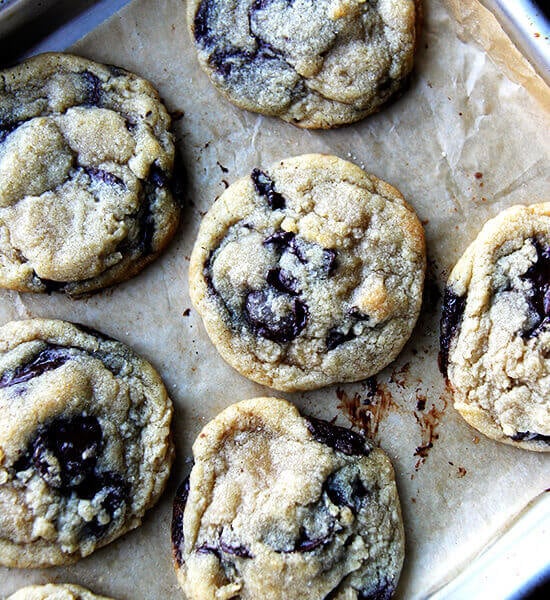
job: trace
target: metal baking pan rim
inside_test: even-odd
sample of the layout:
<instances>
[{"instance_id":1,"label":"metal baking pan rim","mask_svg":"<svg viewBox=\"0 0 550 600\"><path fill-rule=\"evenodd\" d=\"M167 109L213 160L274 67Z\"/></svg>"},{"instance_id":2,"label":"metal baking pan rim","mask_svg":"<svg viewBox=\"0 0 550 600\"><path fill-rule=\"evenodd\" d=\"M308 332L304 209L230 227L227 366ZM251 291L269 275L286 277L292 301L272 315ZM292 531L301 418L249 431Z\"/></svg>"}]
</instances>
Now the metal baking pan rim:
<instances>
[{"instance_id":1,"label":"metal baking pan rim","mask_svg":"<svg viewBox=\"0 0 550 600\"><path fill-rule=\"evenodd\" d=\"M542 11L534 2L527 0L480 0L486 7L493 12L508 35L523 52L546 82L550 86L550 23ZM100 0L54 31L50 32L37 44L25 52L20 58L48 51L63 51L99 25L106 19L130 2L130 0ZM6 31L13 31L21 27L27 21L53 8L58 0L44 0L40 3L30 0L5 0L0 2L0 36ZM510 597L516 600L528 593L537 577L547 579L548 570L523 583ZM445 587L427 597L434 598L451 598L450 588ZM539 501L548 506L548 498Z\"/></svg>"}]
</instances>

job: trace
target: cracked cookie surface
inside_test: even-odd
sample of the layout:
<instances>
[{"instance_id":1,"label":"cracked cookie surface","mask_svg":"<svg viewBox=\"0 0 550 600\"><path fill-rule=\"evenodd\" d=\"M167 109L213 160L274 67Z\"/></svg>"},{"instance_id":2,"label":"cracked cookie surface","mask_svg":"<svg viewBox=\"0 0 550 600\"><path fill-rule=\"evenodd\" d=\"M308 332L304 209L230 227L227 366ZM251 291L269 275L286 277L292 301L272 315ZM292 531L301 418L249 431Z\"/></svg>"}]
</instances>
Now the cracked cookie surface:
<instances>
[{"instance_id":1,"label":"cracked cookie surface","mask_svg":"<svg viewBox=\"0 0 550 600\"><path fill-rule=\"evenodd\" d=\"M173 137L169 130L170 118L157 93L148 82L125 70L96 63L76 56L52 53L34 57L19 65L0 72L0 286L21 291L40 292L58 290L76 295L92 291L131 277L157 256L173 236L180 213L171 190L174 155Z\"/></svg>"},{"instance_id":2,"label":"cracked cookie surface","mask_svg":"<svg viewBox=\"0 0 550 600\"><path fill-rule=\"evenodd\" d=\"M112 600L103 596L99 596L80 586L73 584L46 584L44 585L29 586L19 590L7 598L7 600Z\"/></svg>"},{"instance_id":3,"label":"cracked cookie surface","mask_svg":"<svg viewBox=\"0 0 550 600\"><path fill-rule=\"evenodd\" d=\"M139 525L146 510L158 500L168 477L173 453L169 430L172 406L162 382L153 367L126 346L86 327L61 321L35 319L8 323L0 328L0 564L24 568L69 563L89 554Z\"/></svg>"},{"instance_id":4,"label":"cracked cookie surface","mask_svg":"<svg viewBox=\"0 0 550 600\"><path fill-rule=\"evenodd\" d=\"M396 189L348 162L332 156L315 154L285 159L265 170L256 169L229 187L217 200L202 221L190 263L190 294L208 333L223 358L247 378L280 390L312 389L338 382L357 381L377 373L395 358L411 334L420 309L425 266L424 232L415 214Z\"/></svg>"},{"instance_id":5,"label":"cracked cookie surface","mask_svg":"<svg viewBox=\"0 0 550 600\"><path fill-rule=\"evenodd\" d=\"M230 599L298 600L302 598L344 600L390 599L397 585L404 554L404 536L399 503L391 463L383 451L373 446L355 432L312 417L302 417L292 403L274 398L257 398L240 402L226 409L204 428L193 445L194 465L188 481L181 486L175 498L172 527L173 552L178 578L189 600Z\"/></svg>"},{"instance_id":6,"label":"cracked cookie surface","mask_svg":"<svg viewBox=\"0 0 550 600\"><path fill-rule=\"evenodd\" d=\"M413 0L191 0L188 7L188 20L201 66L221 93L240 108L275 116L303 127L326 128L354 122L377 110L403 87L412 68L415 43L416 8Z\"/></svg>"},{"instance_id":7,"label":"cracked cookie surface","mask_svg":"<svg viewBox=\"0 0 550 600\"><path fill-rule=\"evenodd\" d=\"M486 223L477 237L468 248L451 273L445 294L441 327L441 343L440 364L453 389L455 407L468 422L488 437L529 450L550 451L550 202L527 206L513 206Z\"/></svg>"}]
</instances>

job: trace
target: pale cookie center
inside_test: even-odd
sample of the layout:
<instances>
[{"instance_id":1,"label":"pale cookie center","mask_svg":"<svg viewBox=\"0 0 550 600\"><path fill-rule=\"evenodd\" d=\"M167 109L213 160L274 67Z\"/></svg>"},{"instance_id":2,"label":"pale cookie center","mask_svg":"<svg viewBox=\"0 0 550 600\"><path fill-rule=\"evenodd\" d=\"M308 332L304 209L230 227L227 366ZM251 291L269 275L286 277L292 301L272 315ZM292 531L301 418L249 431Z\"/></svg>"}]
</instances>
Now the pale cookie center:
<instances>
[{"instance_id":1,"label":"pale cookie center","mask_svg":"<svg viewBox=\"0 0 550 600\"><path fill-rule=\"evenodd\" d=\"M117 247L129 234L128 216L136 214L139 208L140 185L136 177L126 165L135 151L135 143L122 117L111 110L79 107L70 109L65 114L48 117L37 117L23 124L8 137L0 149L0 223L9 229L10 240L22 261L30 263L38 277L55 281L82 280L97 276L123 258Z\"/></svg>"}]
</instances>

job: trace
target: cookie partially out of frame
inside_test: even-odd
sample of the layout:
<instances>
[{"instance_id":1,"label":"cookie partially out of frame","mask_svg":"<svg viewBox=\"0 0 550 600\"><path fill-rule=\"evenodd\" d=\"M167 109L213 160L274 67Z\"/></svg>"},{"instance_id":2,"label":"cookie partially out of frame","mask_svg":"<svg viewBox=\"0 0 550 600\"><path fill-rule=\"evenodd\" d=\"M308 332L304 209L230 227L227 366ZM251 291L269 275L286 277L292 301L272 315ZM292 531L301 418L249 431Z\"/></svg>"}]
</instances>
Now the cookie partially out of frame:
<instances>
[{"instance_id":1,"label":"cookie partially out of frame","mask_svg":"<svg viewBox=\"0 0 550 600\"><path fill-rule=\"evenodd\" d=\"M99 64L77 56L50 53L34 57L14 67L0 72L0 286L21 291L43 292L57 290L74 295L90 292L129 278L154 259L168 243L176 228L179 211L171 190L174 155L173 137L169 130L170 118L157 93L147 81L120 68Z\"/></svg>"},{"instance_id":2,"label":"cookie partially out of frame","mask_svg":"<svg viewBox=\"0 0 550 600\"><path fill-rule=\"evenodd\" d=\"M214 204L201 223L190 264L190 294L209 335L222 357L246 377L274 388L288 391L317 388L337 382L359 381L380 371L396 357L412 332L420 309L425 266L424 231L417 217L398 190L348 162L333 156L314 154L285 159L264 170L256 169L230 186Z\"/></svg>"},{"instance_id":3,"label":"cookie partially out of frame","mask_svg":"<svg viewBox=\"0 0 550 600\"><path fill-rule=\"evenodd\" d=\"M0 564L25 568L70 563L107 544L140 524L145 511L157 502L168 478L173 452L169 431L172 407L161 379L152 366L123 344L82 326L60 321L36 319L9 323L0 328Z\"/></svg>"},{"instance_id":4,"label":"cookie partially out of frame","mask_svg":"<svg viewBox=\"0 0 550 600\"><path fill-rule=\"evenodd\" d=\"M201 66L221 93L239 107L264 114L273 115L300 126L311 128L327 128L357 121L377 110L404 87L412 68L418 11L413 0L191 0L188 4L188 21Z\"/></svg>"},{"instance_id":5,"label":"cookie partially out of frame","mask_svg":"<svg viewBox=\"0 0 550 600\"><path fill-rule=\"evenodd\" d=\"M172 528L172 542L177 577L189 600L207 600L237 598L244 600L322 600L389 599L396 588L404 556L404 536L399 503L391 463L383 451L372 446L360 434L312 417L302 417L291 403L274 398L257 398L240 402L226 409L203 429L193 445L194 463L189 480L181 486L175 498Z\"/></svg>"},{"instance_id":6,"label":"cookie partially out of frame","mask_svg":"<svg viewBox=\"0 0 550 600\"><path fill-rule=\"evenodd\" d=\"M80 586L73 584L47 584L43 585L29 586L19 590L7 598L7 600L112 600L104 596L99 596Z\"/></svg>"},{"instance_id":7,"label":"cookie partially out of frame","mask_svg":"<svg viewBox=\"0 0 550 600\"><path fill-rule=\"evenodd\" d=\"M529 450L550 451L550 202L528 206L513 206L488 221L453 269L446 287L441 326L441 344L440 365L453 389L455 407L469 423L490 438Z\"/></svg>"}]
</instances>

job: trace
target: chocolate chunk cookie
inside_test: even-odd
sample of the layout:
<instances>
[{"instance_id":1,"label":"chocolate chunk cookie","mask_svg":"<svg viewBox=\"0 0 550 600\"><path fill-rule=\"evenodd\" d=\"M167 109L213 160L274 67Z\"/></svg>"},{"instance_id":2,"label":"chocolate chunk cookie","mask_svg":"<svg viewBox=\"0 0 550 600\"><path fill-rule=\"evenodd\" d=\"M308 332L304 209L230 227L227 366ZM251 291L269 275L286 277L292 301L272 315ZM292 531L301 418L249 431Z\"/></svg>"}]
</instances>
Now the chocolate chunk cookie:
<instances>
[{"instance_id":1,"label":"chocolate chunk cookie","mask_svg":"<svg viewBox=\"0 0 550 600\"><path fill-rule=\"evenodd\" d=\"M452 271L445 294L441 327L440 366L453 388L455 406L468 422L488 437L529 450L550 451L550 202L528 206L514 206L488 221Z\"/></svg>"},{"instance_id":2,"label":"chocolate chunk cookie","mask_svg":"<svg viewBox=\"0 0 550 600\"><path fill-rule=\"evenodd\" d=\"M256 600L390 599L397 584L404 556L404 535L392 464L382 450L374 447L357 433L318 419L301 416L290 402L273 398L258 398L241 402L227 408L203 429L193 446L195 463L188 481L181 486L175 498L172 528L173 553L178 578L189 600L227 599Z\"/></svg>"},{"instance_id":3,"label":"chocolate chunk cookie","mask_svg":"<svg viewBox=\"0 0 550 600\"><path fill-rule=\"evenodd\" d=\"M327 128L357 121L377 110L403 87L412 69L416 34L417 10L412 0L192 0L188 4L188 20L201 66L221 93L239 107L264 114L273 115L300 126L311 128Z\"/></svg>"},{"instance_id":4,"label":"chocolate chunk cookie","mask_svg":"<svg viewBox=\"0 0 550 600\"><path fill-rule=\"evenodd\" d=\"M425 266L424 232L415 214L396 189L348 162L332 156L312 154L283 160L264 170L256 169L229 187L215 203L202 222L191 259L190 272L190 293L209 335L224 359L245 376L274 388L288 391L317 388L337 382L357 381L375 374L395 358L411 334L420 308Z\"/></svg>"},{"instance_id":5,"label":"chocolate chunk cookie","mask_svg":"<svg viewBox=\"0 0 550 600\"><path fill-rule=\"evenodd\" d=\"M9 600L112 600L106 597L95 595L88 590L80 586L72 584L47 584L43 585L29 586L21 589L6 599Z\"/></svg>"},{"instance_id":6,"label":"chocolate chunk cookie","mask_svg":"<svg viewBox=\"0 0 550 600\"><path fill-rule=\"evenodd\" d=\"M36 319L9 323L0 328L0 564L24 568L69 563L87 555L139 525L146 510L158 500L168 477L173 453L169 430L172 407L161 380L153 368L126 346L88 328L60 321Z\"/></svg>"},{"instance_id":7,"label":"chocolate chunk cookie","mask_svg":"<svg viewBox=\"0 0 550 600\"><path fill-rule=\"evenodd\" d=\"M174 233L180 212L171 191L174 150L173 136L169 131L170 119L156 92L148 82L125 70L65 54L45 54L34 57L15 67L0 72L0 286L21 291L43 292L58 290L74 295L90 292L133 276L160 253Z\"/></svg>"}]
</instances>

